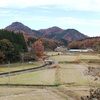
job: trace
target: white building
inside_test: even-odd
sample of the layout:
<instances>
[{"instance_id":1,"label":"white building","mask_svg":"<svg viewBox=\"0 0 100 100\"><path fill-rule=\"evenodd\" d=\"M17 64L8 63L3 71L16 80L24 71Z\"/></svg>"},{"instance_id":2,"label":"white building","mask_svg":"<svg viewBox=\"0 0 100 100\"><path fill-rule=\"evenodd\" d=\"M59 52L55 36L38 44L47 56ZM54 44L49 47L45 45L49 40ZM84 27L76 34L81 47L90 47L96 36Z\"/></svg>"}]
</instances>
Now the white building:
<instances>
[{"instance_id":1,"label":"white building","mask_svg":"<svg viewBox=\"0 0 100 100\"><path fill-rule=\"evenodd\" d=\"M69 52L93 52L93 50L91 49L70 49Z\"/></svg>"}]
</instances>

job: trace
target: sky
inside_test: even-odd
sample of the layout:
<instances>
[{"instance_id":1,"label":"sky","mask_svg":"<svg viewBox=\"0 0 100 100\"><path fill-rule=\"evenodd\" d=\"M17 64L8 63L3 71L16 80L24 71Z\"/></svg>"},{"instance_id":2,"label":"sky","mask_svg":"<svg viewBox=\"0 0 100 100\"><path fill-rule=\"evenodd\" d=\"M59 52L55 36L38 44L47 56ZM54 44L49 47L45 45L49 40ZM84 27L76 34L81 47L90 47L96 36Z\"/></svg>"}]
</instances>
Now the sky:
<instances>
[{"instance_id":1,"label":"sky","mask_svg":"<svg viewBox=\"0 0 100 100\"><path fill-rule=\"evenodd\" d=\"M14 22L20 22L29 27L32 29L36 30L49 28L55 26L57 26L63 29L75 29L86 35L93 37L96 36L100 36L100 0L0 0L0 29L4 28Z\"/></svg>"}]
</instances>

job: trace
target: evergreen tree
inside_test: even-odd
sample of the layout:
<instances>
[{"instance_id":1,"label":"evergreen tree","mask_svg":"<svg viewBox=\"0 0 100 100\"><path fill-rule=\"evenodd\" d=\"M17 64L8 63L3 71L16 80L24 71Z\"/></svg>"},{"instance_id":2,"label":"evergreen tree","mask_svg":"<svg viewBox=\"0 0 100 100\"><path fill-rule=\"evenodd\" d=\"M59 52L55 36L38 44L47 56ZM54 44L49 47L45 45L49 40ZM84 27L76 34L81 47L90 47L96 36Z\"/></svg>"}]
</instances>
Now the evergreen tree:
<instances>
[{"instance_id":1,"label":"evergreen tree","mask_svg":"<svg viewBox=\"0 0 100 100\"><path fill-rule=\"evenodd\" d=\"M27 52L27 45L24 38L23 34L19 33L14 33L13 31L1 30L0 31L0 50L1 58L0 59L3 59L1 60L2 62L5 61L3 62L11 61L15 62L13 61L18 61L20 57L20 53L25 52ZM5 56L2 56L3 55Z\"/></svg>"}]
</instances>

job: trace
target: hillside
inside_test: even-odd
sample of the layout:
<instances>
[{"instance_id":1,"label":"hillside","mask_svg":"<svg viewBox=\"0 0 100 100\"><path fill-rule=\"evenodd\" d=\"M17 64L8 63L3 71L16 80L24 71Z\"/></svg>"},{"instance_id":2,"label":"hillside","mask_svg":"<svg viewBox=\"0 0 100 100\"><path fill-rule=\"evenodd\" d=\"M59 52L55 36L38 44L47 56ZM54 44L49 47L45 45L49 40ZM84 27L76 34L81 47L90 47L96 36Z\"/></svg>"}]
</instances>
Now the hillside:
<instances>
[{"instance_id":1,"label":"hillside","mask_svg":"<svg viewBox=\"0 0 100 100\"><path fill-rule=\"evenodd\" d=\"M55 27L48 28L48 29L34 30L30 28L27 26L26 26L19 22L15 22L13 23L5 28L5 29L10 30L15 32L19 32L19 31L24 33L25 35L29 36L33 36L46 38L53 39L61 40L62 39L70 41L74 41L84 39L88 37L88 36L85 35L78 31L74 29L67 29L65 30L55 26Z\"/></svg>"},{"instance_id":2,"label":"hillside","mask_svg":"<svg viewBox=\"0 0 100 100\"><path fill-rule=\"evenodd\" d=\"M61 39L64 39L69 41L73 41L87 38L88 36L85 35L74 29L70 29L64 30L58 27L54 27L46 29L42 30L44 29L38 31L43 34L42 35L42 36L50 39L59 39L57 40ZM37 36L38 36L38 35L37 34Z\"/></svg>"},{"instance_id":3,"label":"hillside","mask_svg":"<svg viewBox=\"0 0 100 100\"><path fill-rule=\"evenodd\" d=\"M5 28L5 29L16 32L21 32L28 36L32 36L36 33L39 33L36 31L31 29L27 26L26 26L23 24L19 22L13 22L13 23Z\"/></svg>"}]
</instances>

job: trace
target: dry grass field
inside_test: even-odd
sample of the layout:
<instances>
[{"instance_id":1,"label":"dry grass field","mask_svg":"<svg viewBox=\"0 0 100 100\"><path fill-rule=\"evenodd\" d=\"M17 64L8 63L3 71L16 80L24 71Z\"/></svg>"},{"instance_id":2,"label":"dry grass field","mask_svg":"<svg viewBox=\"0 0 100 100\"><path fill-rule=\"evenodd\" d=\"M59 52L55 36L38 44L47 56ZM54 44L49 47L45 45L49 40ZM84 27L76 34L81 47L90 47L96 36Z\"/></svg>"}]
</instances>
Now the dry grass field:
<instances>
[{"instance_id":1,"label":"dry grass field","mask_svg":"<svg viewBox=\"0 0 100 100\"><path fill-rule=\"evenodd\" d=\"M33 72L29 72L16 75L10 76L10 83L13 84L35 84L50 85L62 84L67 85L78 86L76 85L81 86L85 86L89 85L91 81L92 81L90 76L85 76L84 74L86 69L87 68L83 66L85 65L79 64L60 64L60 67L62 68L54 68L43 70ZM7 84L8 82L8 77L4 77L4 76L0 78L0 83L3 84ZM95 82L92 83L95 84Z\"/></svg>"},{"instance_id":2,"label":"dry grass field","mask_svg":"<svg viewBox=\"0 0 100 100\"><path fill-rule=\"evenodd\" d=\"M54 60L61 61L72 61L78 59L87 59L85 60L91 59L98 60L96 59L100 60L100 56L97 54L85 54L79 53L81 54L72 54L60 55L58 56L59 55L55 56L50 57Z\"/></svg>"},{"instance_id":3,"label":"dry grass field","mask_svg":"<svg viewBox=\"0 0 100 100\"><path fill-rule=\"evenodd\" d=\"M81 100L80 98L81 96L85 96L89 94L89 89L94 87L95 86L99 86L100 88L100 80L96 80L95 82L94 78L90 75L87 75L86 72L89 66L98 67L100 67L98 63L97 64L91 63L82 62L77 64L73 63L59 63L60 68L51 68L37 71L33 72L28 72L16 75L10 76L10 83L13 84L27 84L36 85L34 84L43 85L60 85L57 87L30 87L32 88L26 87L10 87L0 87L0 100ZM81 59L81 60L84 59L89 60L87 59L92 59L96 60L96 59L100 60L100 58L98 55L78 54L72 54L70 55L64 55L52 56L51 59L61 62L62 61L73 61ZM3 84L7 84L8 82L8 77L0 77L0 83Z\"/></svg>"},{"instance_id":4,"label":"dry grass field","mask_svg":"<svg viewBox=\"0 0 100 100\"><path fill-rule=\"evenodd\" d=\"M25 63L20 63L10 64L10 69L8 68L8 64L4 65L0 65L0 72L5 72L12 71L25 69L29 68L33 68L37 67L41 65L41 62L34 62L30 64L29 62Z\"/></svg>"},{"instance_id":5,"label":"dry grass field","mask_svg":"<svg viewBox=\"0 0 100 100\"><path fill-rule=\"evenodd\" d=\"M46 52L43 54L50 56L61 54L64 54L61 52Z\"/></svg>"},{"instance_id":6,"label":"dry grass field","mask_svg":"<svg viewBox=\"0 0 100 100\"><path fill-rule=\"evenodd\" d=\"M45 89L41 88L43 89L35 88L18 88L12 87L14 88L4 87L0 87L0 100L68 100L67 97L63 97L63 96L55 92L54 93L54 88L53 90L49 88L50 89ZM2 92L1 90L2 88Z\"/></svg>"},{"instance_id":7,"label":"dry grass field","mask_svg":"<svg viewBox=\"0 0 100 100\"><path fill-rule=\"evenodd\" d=\"M62 62L63 61L72 61L76 60L78 56L74 55L60 55L58 56L54 56L50 58L56 61Z\"/></svg>"},{"instance_id":8,"label":"dry grass field","mask_svg":"<svg viewBox=\"0 0 100 100\"><path fill-rule=\"evenodd\" d=\"M13 84L40 84L47 85L52 84L50 85L54 84L55 80L55 70L53 69L45 69L47 70L43 70L34 72L23 73L18 75L11 76L10 79L10 83ZM1 84L5 84L8 83L8 77L2 77L1 79L0 77L0 82Z\"/></svg>"}]
</instances>

